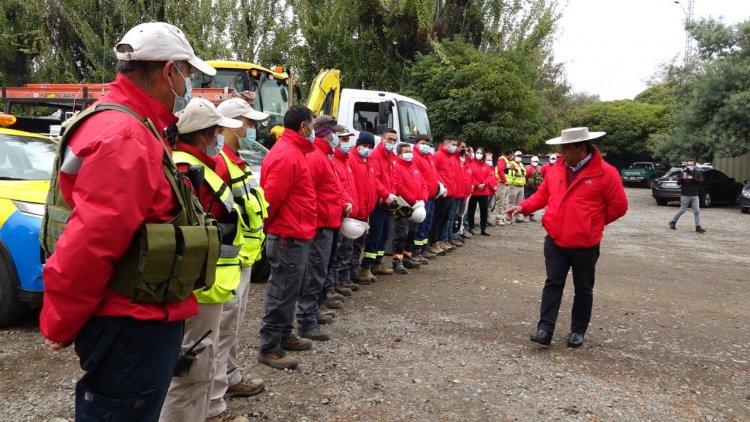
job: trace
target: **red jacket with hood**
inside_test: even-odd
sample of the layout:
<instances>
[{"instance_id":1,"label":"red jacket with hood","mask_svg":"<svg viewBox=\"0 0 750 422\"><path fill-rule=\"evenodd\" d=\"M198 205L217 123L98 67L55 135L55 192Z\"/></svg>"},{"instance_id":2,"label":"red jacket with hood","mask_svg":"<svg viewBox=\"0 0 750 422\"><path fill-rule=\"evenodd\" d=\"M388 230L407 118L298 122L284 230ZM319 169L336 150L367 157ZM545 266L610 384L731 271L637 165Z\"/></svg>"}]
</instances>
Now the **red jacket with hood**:
<instances>
[{"instance_id":1,"label":"red jacket with hood","mask_svg":"<svg viewBox=\"0 0 750 422\"><path fill-rule=\"evenodd\" d=\"M471 196L489 196L497 185L497 181L494 174L493 168L487 164L484 160L472 160L471 164L474 189ZM486 185L482 189L478 186L482 184Z\"/></svg>"},{"instance_id":2,"label":"red jacket with hood","mask_svg":"<svg viewBox=\"0 0 750 422\"><path fill-rule=\"evenodd\" d=\"M176 145L176 150L185 152L197 158L221 178L229 188L231 185L231 181L226 163L221 156L210 157L203 151L179 141ZM229 215L222 202L215 197L213 191L208 183L204 182L200 187L198 194L201 203L205 211L215 216L217 221L223 222L227 219ZM189 164L180 164L176 167L183 172L188 172Z\"/></svg>"},{"instance_id":3,"label":"red jacket with hood","mask_svg":"<svg viewBox=\"0 0 750 422\"><path fill-rule=\"evenodd\" d=\"M392 170L396 155L392 152L387 151L382 143L379 143L373 150L368 160L374 170L376 177L376 190L379 200L385 200L389 195L394 193L391 177Z\"/></svg>"},{"instance_id":4,"label":"red jacket with hood","mask_svg":"<svg viewBox=\"0 0 750 422\"><path fill-rule=\"evenodd\" d=\"M428 188L428 198L434 198L438 192L438 174L432 159L432 154L428 154L424 155L418 151L418 147L415 146L415 151L413 155L413 162L419 170Z\"/></svg>"},{"instance_id":5,"label":"red jacket with hood","mask_svg":"<svg viewBox=\"0 0 750 422\"><path fill-rule=\"evenodd\" d=\"M136 231L145 223L165 223L178 213L178 202L164 172L162 160L166 143L156 139L146 126L130 115L119 111L104 111L90 118L82 124L69 141L69 152L80 160L80 167L70 172L61 171L59 175L60 191L72 208L68 223L56 246L56 250L42 269L45 288L40 320L40 331L49 339L56 342L69 342L76 338L84 324L93 316L121 316L144 320L172 321L183 320L198 313L198 303L193 295L184 301L158 304L137 304L108 287L114 265L126 252ZM169 110L123 75L118 75L110 87L109 93L97 103L121 103L143 117L151 119L157 129L165 128L178 120Z\"/></svg>"},{"instance_id":6,"label":"red jacket with hood","mask_svg":"<svg viewBox=\"0 0 750 422\"><path fill-rule=\"evenodd\" d=\"M531 214L545 206L547 207L541 222L549 235L558 246L568 248L584 248L597 246L602 239L604 227L626 214L628 207L628 203L619 173L615 168L603 160L598 150L594 150L590 161L582 168L569 186L567 182L567 168L563 159L559 158L556 164L551 167L537 192L529 198L519 203L523 214Z\"/></svg>"},{"instance_id":7,"label":"red jacket with hood","mask_svg":"<svg viewBox=\"0 0 750 422\"><path fill-rule=\"evenodd\" d=\"M410 161L406 161L398 156L393 171L392 179L396 195L401 197L412 206L419 200L426 202L428 198L428 188L416 164Z\"/></svg>"},{"instance_id":8,"label":"red jacket with hood","mask_svg":"<svg viewBox=\"0 0 750 422\"><path fill-rule=\"evenodd\" d=\"M457 159L454 159L454 155L449 153L445 147L446 146L441 146L437 152L433 155L433 160L438 176L438 180L445 186L448 191L447 197L456 198L457 190L462 188L462 184L456 182L462 180L461 178L457 179L456 178L457 171L455 167L460 164Z\"/></svg>"},{"instance_id":9,"label":"red jacket with hood","mask_svg":"<svg viewBox=\"0 0 750 422\"><path fill-rule=\"evenodd\" d=\"M333 150L334 154L332 161L335 173L342 187L342 194L345 203L349 203L352 204L352 210L350 216L356 214L359 206L357 196L356 186L352 170L348 163L349 154L343 152L337 148Z\"/></svg>"},{"instance_id":10,"label":"red jacket with hood","mask_svg":"<svg viewBox=\"0 0 750 422\"><path fill-rule=\"evenodd\" d=\"M333 164L329 156L333 154L333 150L328 141L320 137L316 137L314 142L315 150L307 155L307 158L309 163L317 197L317 228L331 228L336 229L340 228L343 217L345 202L342 190L342 186L335 172Z\"/></svg>"},{"instance_id":11,"label":"red jacket with hood","mask_svg":"<svg viewBox=\"0 0 750 422\"><path fill-rule=\"evenodd\" d=\"M303 240L310 240L315 237L317 225L317 211L316 194L311 171L305 154L312 153L316 149L311 142L295 131L285 128L280 139L273 146L263 161L260 184L263 189L268 206L268 216L265 221L265 228L267 233L277 235L284 238L293 238Z\"/></svg>"},{"instance_id":12,"label":"red jacket with hood","mask_svg":"<svg viewBox=\"0 0 750 422\"><path fill-rule=\"evenodd\" d=\"M460 199L467 199L473 191L473 171L471 165L472 160L467 156L465 160L464 164L460 164L460 158L459 162L462 174L462 190Z\"/></svg>"},{"instance_id":13,"label":"red jacket with hood","mask_svg":"<svg viewBox=\"0 0 750 422\"><path fill-rule=\"evenodd\" d=\"M356 148L353 148L349 154L348 164L352 171L357 194L357 211L350 216L358 220L366 221L376 206L378 201L376 190L376 181L375 172L368 160L362 158Z\"/></svg>"}]
</instances>

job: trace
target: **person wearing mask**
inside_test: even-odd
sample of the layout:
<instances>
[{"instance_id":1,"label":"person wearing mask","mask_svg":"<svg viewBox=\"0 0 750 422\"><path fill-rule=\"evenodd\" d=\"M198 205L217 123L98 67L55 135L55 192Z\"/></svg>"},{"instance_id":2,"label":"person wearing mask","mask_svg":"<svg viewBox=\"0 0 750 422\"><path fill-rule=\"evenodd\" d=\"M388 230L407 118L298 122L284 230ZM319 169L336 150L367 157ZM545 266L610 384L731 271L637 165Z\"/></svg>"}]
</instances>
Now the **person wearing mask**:
<instances>
[{"instance_id":1,"label":"person wearing mask","mask_svg":"<svg viewBox=\"0 0 750 422\"><path fill-rule=\"evenodd\" d=\"M43 269L44 297L38 325L48 347L57 352L75 343L75 351L84 372L75 389L75 420L99 420L104 413L114 420L157 421L167 392L182 343L184 320L198 314L198 305L191 286L168 301L166 295L160 295L149 302L135 302L133 292L140 282L126 270L132 240L148 227L179 229L186 216L204 217L203 211L193 206L189 191L175 181L175 170L169 159L171 148L166 133L174 134L177 119L173 113L183 110L191 95L190 74L195 70L213 76L217 71L196 56L184 33L175 26L160 21L136 25L116 45L116 76L107 94L69 125L60 144L59 168L50 187L50 196L59 203L46 205L42 246L48 258ZM171 260L153 270L172 276ZM207 236L206 241L195 246L211 257ZM47 232L47 225L55 225L58 235ZM199 269L193 281L207 274ZM66 217L56 220L51 209ZM101 175L127 175L110 178Z\"/></svg>"},{"instance_id":2,"label":"person wearing mask","mask_svg":"<svg viewBox=\"0 0 750 422\"><path fill-rule=\"evenodd\" d=\"M557 159L557 154L551 154L549 157L548 163L546 163L542 166L540 172L543 180L546 176L546 174L550 169L556 163Z\"/></svg>"},{"instance_id":3,"label":"person wearing mask","mask_svg":"<svg viewBox=\"0 0 750 422\"><path fill-rule=\"evenodd\" d=\"M316 234L312 242L307 267L301 289L296 317L299 336L316 341L329 341L330 335L322 330L317 321L319 313L319 300L324 291L332 248L343 218L349 215L353 206L351 196L345 194L330 158L340 143L336 132L344 130L343 126L337 124L336 120L325 114L315 118L314 128L315 132L315 151L306 155L315 188L317 200L317 225Z\"/></svg>"},{"instance_id":4,"label":"person wearing mask","mask_svg":"<svg viewBox=\"0 0 750 422\"><path fill-rule=\"evenodd\" d=\"M414 242L413 254L413 258L424 265L425 263L424 259L435 259L437 256L435 252L445 254L442 250L433 252L430 248L429 238L432 225L436 198L439 192L439 185L437 171L432 160L432 148L430 145L430 139L428 135L422 134L416 138L412 153L413 153L413 161L419 170L427 186L428 192L428 199L425 206L426 212L425 220L419 224Z\"/></svg>"},{"instance_id":5,"label":"person wearing mask","mask_svg":"<svg viewBox=\"0 0 750 422\"><path fill-rule=\"evenodd\" d=\"M488 208L487 204L492 190L497 182L493 173L493 168L486 163L484 149L480 147L476 151L474 159L472 162L473 192L469 202L468 215L468 221L469 233L474 234L475 225L474 218L477 206L479 206L480 214L480 234L486 236L490 236L487 232L488 214Z\"/></svg>"},{"instance_id":6,"label":"person wearing mask","mask_svg":"<svg viewBox=\"0 0 750 422\"><path fill-rule=\"evenodd\" d=\"M526 184L524 188L524 198L528 198L535 193L542 182L543 178L541 174L541 170L539 164L539 158L536 156L532 156L529 165L526 166ZM536 221L533 213L527 216L529 221Z\"/></svg>"},{"instance_id":7,"label":"person wearing mask","mask_svg":"<svg viewBox=\"0 0 750 422\"><path fill-rule=\"evenodd\" d=\"M628 201L617 169L604 161L599 151L592 145L591 140L604 136L605 132L589 132L586 127L564 129L559 137L546 141L550 145L561 145L562 162L552 167L536 194L510 209L508 215L529 214L546 206L546 211L541 222L547 233L544 243L544 253L547 276L542 294L540 317L536 333L530 336L531 341L545 346L551 344L567 276L572 267L575 294L573 301L570 333L567 338L567 346L573 348L581 347L591 318L596 263L600 253L600 244L605 226L624 216L628 208Z\"/></svg>"},{"instance_id":8,"label":"person wearing mask","mask_svg":"<svg viewBox=\"0 0 750 422\"><path fill-rule=\"evenodd\" d=\"M524 191L524 187L526 184L526 171L524 166L522 163L522 152L517 150L514 154L513 161L510 162L510 169L507 174L508 186L508 206L512 208L523 200ZM524 219L522 215L515 216L514 222L519 223L524 222Z\"/></svg>"},{"instance_id":9,"label":"person wearing mask","mask_svg":"<svg viewBox=\"0 0 750 422\"><path fill-rule=\"evenodd\" d=\"M261 182L269 207L265 222L266 234L266 253L271 269L271 274L267 284L264 315L261 321L258 361L275 369L295 369L300 360L286 354L284 350L303 351L312 348L312 340L299 338L292 333L294 313L309 257L311 241L315 238L317 225L317 196L307 155L314 152L315 132L313 114L308 108L295 104L284 115L284 132L264 160Z\"/></svg>"},{"instance_id":10,"label":"person wearing mask","mask_svg":"<svg viewBox=\"0 0 750 422\"><path fill-rule=\"evenodd\" d=\"M375 186L379 201L379 204L372 213L369 220L370 228L366 238L364 257L361 264L362 269L366 272L370 272L374 275L392 275L394 270L384 267L383 262L385 247L392 225L392 218L387 208L396 198L393 192L391 177L392 168L396 157L395 152L397 140L397 134L394 129L386 128L381 135L381 141L369 158L369 162L375 173ZM371 277L371 281L376 280Z\"/></svg>"},{"instance_id":11,"label":"person wearing mask","mask_svg":"<svg viewBox=\"0 0 750 422\"><path fill-rule=\"evenodd\" d=\"M495 220L497 225L502 226L512 224L512 222L507 220L507 216L506 212L508 207L509 186L509 180L508 175L512 168L511 163L513 159L513 150L508 148L504 152L497 161L495 168L495 175L498 182L498 187L495 192Z\"/></svg>"},{"instance_id":12,"label":"person wearing mask","mask_svg":"<svg viewBox=\"0 0 750 422\"><path fill-rule=\"evenodd\" d=\"M700 189L703 182L703 176L701 171L696 167L694 159L688 159L684 168L678 177L677 181L681 188L680 208L669 222L670 229L675 230L677 222L681 216L686 211L688 207L692 208L694 214L695 228L696 232L701 233L705 233L705 229L702 228L701 224L699 199Z\"/></svg>"},{"instance_id":13,"label":"person wearing mask","mask_svg":"<svg viewBox=\"0 0 750 422\"><path fill-rule=\"evenodd\" d=\"M469 199L473 190L472 164L474 151L472 147L468 147L465 141L461 140L459 144L463 146L463 150L459 149L460 154L459 159L461 168L462 194L458 208L458 214L454 223L454 232L453 239L463 243L466 239L470 239L472 236L468 231L468 222L467 215Z\"/></svg>"},{"instance_id":14,"label":"person wearing mask","mask_svg":"<svg viewBox=\"0 0 750 422\"><path fill-rule=\"evenodd\" d=\"M372 133L364 131L359 134L354 147L350 152L348 162L352 172L357 194L357 203L351 217L366 222L378 203L376 188L376 180L375 171L371 165L369 160L375 145L375 139ZM377 280L368 267L360 267L360 257L364 249L367 234L365 234L353 241L352 248L352 257L350 263L350 278L360 285L365 285Z\"/></svg>"},{"instance_id":15,"label":"person wearing mask","mask_svg":"<svg viewBox=\"0 0 750 422\"><path fill-rule=\"evenodd\" d=\"M418 168L413 162L412 145L405 143L400 143L397 149L397 159L394 167L392 180L396 195L404 199L411 207L416 208L424 207L428 196L428 188ZM409 274L408 269L420 269L420 263L412 260L411 252L405 251L406 245L413 242L414 238L410 237L410 233L416 233L418 223L413 221L408 217L396 217L394 224L393 249L393 269L396 274Z\"/></svg>"},{"instance_id":16,"label":"person wearing mask","mask_svg":"<svg viewBox=\"0 0 750 422\"><path fill-rule=\"evenodd\" d=\"M224 145L222 129L239 129L243 122L223 116L209 100L197 98L190 101L184 110L177 113L178 136L173 158L179 171L187 173L192 166L203 167L203 181L198 185L192 184L204 209L216 218L221 231L220 257L217 264L215 283L209 288L202 288L194 291L200 306L199 314L186 320L182 345L183 351L194 347L201 350L192 366L186 374L177 374L172 380L159 421L196 421L213 420L248 421L243 417L236 417L227 411L226 406L220 414L209 416L208 411L213 382L216 374L223 304L232 300L240 284L241 268L239 253L244 241L240 220L240 208L235 202L228 186L231 182L226 164L219 155Z\"/></svg>"},{"instance_id":17,"label":"person wearing mask","mask_svg":"<svg viewBox=\"0 0 750 422\"><path fill-rule=\"evenodd\" d=\"M241 269L240 284L233 299L223 304L219 334L215 376L211 389L208 413L208 419L222 417L227 408L225 397L246 397L258 394L266 387L262 379L248 379L243 376L237 358L240 328L247 308L252 266L260 257L263 242L265 238L263 231L263 220L268 212L264 194L258 184L257 178L250 170L248 164L239 156L239 149L250 149L255 141L256 127L269 119L269 115L253 109L244 98L235 98L223 101L216 109L225 117L239 120L244 124L239 128L224 128L222 132L224 143L220 156L227 168L231 184L232 195L240 210L244 242L239 254Z\"/></svg>"},{"instance_id":18,"label":"person wearing mask","mask_svg":"<svg viewBox=\"0 0 750 422\"><path fill-rule=\"evenodd\" d=\"M457 153L457 138L452 135L447 135L443 140L441 147L433 156L433 160L438 176L438 181L442 184L443 188L441 193L442 197L436 200L435 210L432 229L431 241L435 243L437 247L430 250L439 251L445 251L449 252L455 250L455 246L449 243L452 227L451 214L455 213L454 202L455 192L461 189L461 179L456 180L456 175L459 174L456 168L459 164L458 159L454 158Z\"/></svg>"}]
</instances>

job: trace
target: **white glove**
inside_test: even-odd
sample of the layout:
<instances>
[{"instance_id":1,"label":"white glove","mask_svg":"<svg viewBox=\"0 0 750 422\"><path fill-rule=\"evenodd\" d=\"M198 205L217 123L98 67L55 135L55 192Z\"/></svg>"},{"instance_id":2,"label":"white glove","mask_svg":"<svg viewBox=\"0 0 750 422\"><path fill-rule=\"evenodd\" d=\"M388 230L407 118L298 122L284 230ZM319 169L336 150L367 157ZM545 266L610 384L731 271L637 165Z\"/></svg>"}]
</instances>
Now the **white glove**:
<instances>
[{"instance_id":1,"label":"white glove","mask_svg":"<svg viewBox=\"0 0 750 422\"><path fill-rule=\"evenodd\" d=\"M419 200L414 204L413 208L417 209L415 208L425 207L425 205L424 201Z\"/></svg>"},{"instance_id":2,"label":"white glove","mask_svg":"<svg viewBox=\"0 0 750 422\"><path fill-rule=\"evenodd\" d=\"M447 194L447 188L440 182L439 181L438 197L445 197Z\"/></svg>"}]
</instances>

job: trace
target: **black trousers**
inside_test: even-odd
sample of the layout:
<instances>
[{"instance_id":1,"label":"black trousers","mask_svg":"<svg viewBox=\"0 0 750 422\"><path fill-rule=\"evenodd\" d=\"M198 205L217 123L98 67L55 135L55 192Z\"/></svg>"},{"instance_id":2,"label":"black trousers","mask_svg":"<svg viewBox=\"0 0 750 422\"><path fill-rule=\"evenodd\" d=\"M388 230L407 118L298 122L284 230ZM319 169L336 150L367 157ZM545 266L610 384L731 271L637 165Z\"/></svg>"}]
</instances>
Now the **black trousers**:
<instances>
[{"instance_id":1,"label":"black trousers","mask_svg":"<svg viewBox=\"0 0 750 422\"><path fill-rule=\"evenodd\" d=\"M435 199L435 208L433 216L433 221L429 241L430 244L442 240L441 230L445 222L448 217L447 213L449 208L451 199L449 198L442 197Z\"/></svg>"},{"instance_id":2,"label":"black trousers","mask_svg":"<svg viewBox=\"0 0 750 422\"><path fill-rule=\"evenodd\" d=\"M475 226L474 219L475 214L477 206L479 204L480 216L480 227L481 231L485 231L487 226L488 216L488 196L476 196L472 195L469 200L468 211L468 219L469 229L473 230Z\"/></svg>"},{"instance_id":3,"label":"black trousers","mask_svg":"<svg viewBox=\"0 0 750 422\"><path fill-rule=\"evenodd\" d=\"M589 248L564 248L557 246L551 238L547 236L544 243L544 252L547 277L543 290L538 328L553 333L554 331L568 272L572 268L574 287L575 291L572 310L571 323L571 332L585 334L590 321L593 301L593 290L595 279L595 266L599 256L599 245Z\"/></svg>"}]
</instances>

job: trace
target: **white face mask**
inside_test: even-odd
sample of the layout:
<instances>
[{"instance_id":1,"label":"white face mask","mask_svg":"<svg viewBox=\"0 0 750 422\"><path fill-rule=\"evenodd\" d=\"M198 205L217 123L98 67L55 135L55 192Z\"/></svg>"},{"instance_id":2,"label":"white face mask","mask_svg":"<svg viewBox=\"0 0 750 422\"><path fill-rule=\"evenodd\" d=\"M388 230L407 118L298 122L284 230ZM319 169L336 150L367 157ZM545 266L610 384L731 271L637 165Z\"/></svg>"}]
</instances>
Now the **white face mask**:
<instances>
[{"instance_id":1,"label":"white face mask","mask_svg":"<svg viewBox=\"0 0 750 422\"><path fill-rule=\"evenodd\" d=\"M482 160L483 158L483 154L481 153L475 153L475 158L478 160Z\"/></svg>"},{"instance_id":2,"label":"white face mask","mask_svg":"<svg viewBox=\"0 0 750 422\"><path fill-rule=\"evenodd\" d=\"M535 167L538 165L538 162L531 162L531 165Z\"/></svg>"},{"instance_id":3,"label":"white face mask","mask_svg":"<svg viewBox=\"0 0 750 422\"><path fill-rule=\"evenodd\" d=\"M514 159L515 161L519 163L522 162L522 157L520 156L516 156Z\"/></svg>"}]
</instances>

